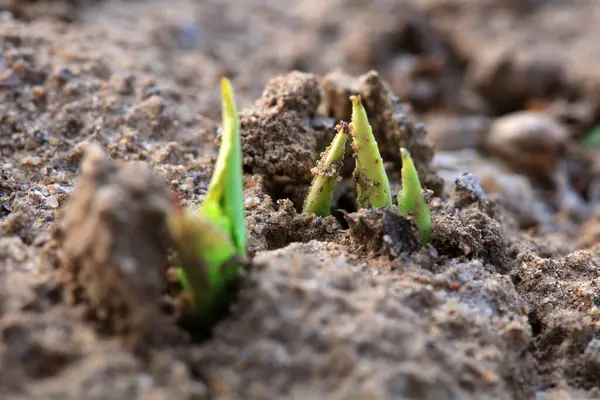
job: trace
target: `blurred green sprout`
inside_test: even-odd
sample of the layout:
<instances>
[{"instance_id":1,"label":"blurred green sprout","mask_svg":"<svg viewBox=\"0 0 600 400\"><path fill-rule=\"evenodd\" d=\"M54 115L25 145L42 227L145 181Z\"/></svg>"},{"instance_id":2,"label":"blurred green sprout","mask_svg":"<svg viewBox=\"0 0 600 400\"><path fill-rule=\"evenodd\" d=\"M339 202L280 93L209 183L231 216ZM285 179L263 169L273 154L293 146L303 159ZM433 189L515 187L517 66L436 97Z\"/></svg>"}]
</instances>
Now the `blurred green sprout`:
<instances>
[{"instance_id":1,"label":"blurred green sprout","mask_svg":"<svg viewBox=\"0 0 600 400\"><path fill-rule=\"evenodd\" d=\"M190 296L194 309L196 323L211 327L228 307L233 299L233 289L237 284L246 254L246 234L243 198L243 178L239 119L233 91L229 80L221 78L221 86L223 135L218 157L206 196L199 210L195 212L178 208L169 218L171 232L176 245L181 267L176 271L183 288Z\"/></svg>"},{"instance_id":2,"label":"blurred green sprout","mask_svg":"<svg viewBox=\"0 0 600 400\"><path fill-rule=\"evenodd\" d=\"M581 142L581 143L584 148L592 148L600 146L600 125L597 125L589 132L584 136Z\"/></svg>"}]
</instances>

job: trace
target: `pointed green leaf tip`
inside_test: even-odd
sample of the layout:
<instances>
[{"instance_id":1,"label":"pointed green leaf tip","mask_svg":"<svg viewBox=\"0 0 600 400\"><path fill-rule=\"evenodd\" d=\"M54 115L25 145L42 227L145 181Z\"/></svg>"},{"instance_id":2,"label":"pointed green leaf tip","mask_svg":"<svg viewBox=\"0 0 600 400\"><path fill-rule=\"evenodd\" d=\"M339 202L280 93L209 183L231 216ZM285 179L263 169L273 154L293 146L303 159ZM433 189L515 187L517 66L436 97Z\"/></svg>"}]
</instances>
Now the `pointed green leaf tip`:
<instances>
[{"instance_id":1,"label":"pointed green leaf tip","mask_svg":"<svg viewBox=\"0 0 600 400\"><path fill-rule=\"evenodd\" d=\"M342 122L336 127L337 133L329 147L322 153L321 159L313 170L314 178L308 195L305 201L303 209L303 213L312 213L322 217L330 215L331 205L337 183L339 179L339 174L342 168L345 151L345 146L347 138L350 133L348 123Z\"/></svg>"},{"instance_id":2,"label":"pointed green leaf tip","mask_svg":"<svg viewBox=\"0 0 600 400\"><path fill-rule=\"evenodd\" d=\"M221 78L221 83L223 135L221 146L213 175L204 201L200 209L200 213L205 215L231 234L239 254L246 254L246 236L243 195L243 176L240 131L240 124L233 91L228 78Z\"/></svg>"},{"instance_id":3,"label":"pointed green leaf tip","mask_svg":"<svg viewBox=\"0 0 600 400\"><path fill-rule=\"evenodd\" d=\"M366 112L362 104L360 96L351 96L350 99L352 103L352 118L350 126L353 138L352 147L355 153L356 163L354 174L357 186L357 204L358 208L365 208L369 206L376 208L388 207L392 205L392 198L388 178L379 151L378 146L369 123Z\"/></svg>"},{"instance_id":4,"label":"pointed green leaf tip","mask_svg":"<svg viewBox=\"0 0 600 400\"><path fill-rule=\"evenodd\" d=\"M218 157L205 199L198 213L179 210L170 215L170 228L177 247L182 267L178 271L178 276L184 289L191 293L199 323L211 324L232 299L229 289L236 281L243 264L241 260L246 254L246 235L243 198L243 177L240 132L240 125L233 92L230 83L226 78L221 78L221 85L223 124L223 135Z\"/></svg>"},{"instance_id":5,"label":"pointed green leaf tip","mask_svg":"<svg viewBox=\"0 0 600 400\"><path fill-rule=\"evenodd\" d=\"M429 208L424 198L418 174L411 156L407 149L401 147L402 169L402 189L397 198L398 205L402 215L408 215L412 216L418 228L421 241L424 245L429 242L431 233L431 220Z\"/></svg>"}]
</instances>

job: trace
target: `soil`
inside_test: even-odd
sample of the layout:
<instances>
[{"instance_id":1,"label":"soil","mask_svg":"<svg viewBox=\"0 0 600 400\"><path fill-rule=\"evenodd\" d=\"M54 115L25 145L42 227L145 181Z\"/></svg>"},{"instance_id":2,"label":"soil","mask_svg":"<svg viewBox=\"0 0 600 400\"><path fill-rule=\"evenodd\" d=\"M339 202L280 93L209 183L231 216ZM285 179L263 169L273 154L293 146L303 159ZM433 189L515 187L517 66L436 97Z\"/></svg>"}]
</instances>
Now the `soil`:
<instances>
[{"instance_id":1,"label":"soil","mask_svg":"<svg viewBox=\"0 0 600 400\"><path fill-rule=\"evenodd\" d=\"M0 0L0 392L5 399L469 399L600 399L600 172L597 148L582 147L581 138L600 121L597 1L544 1L376 0L367 6L353 0L273 2L74 0L28 2ZM252 260L233 308L208 337L195 334L185 323L185 299L174 280L172 249L165 221L174 203L197 208L204 198L218 151L220 130L219 79L223 75L231 77L240 110L249 255ZM351 94L361 94L395 193L401 188L399 147L410 150L429 200L433 229L429 245L419 241L414 221L388 210L356 209L352 179L353 159L348 148L332 216L321 218L299 213L320 154L334 137L336 123L349 119Z\"/></svg>"}]
</instances>

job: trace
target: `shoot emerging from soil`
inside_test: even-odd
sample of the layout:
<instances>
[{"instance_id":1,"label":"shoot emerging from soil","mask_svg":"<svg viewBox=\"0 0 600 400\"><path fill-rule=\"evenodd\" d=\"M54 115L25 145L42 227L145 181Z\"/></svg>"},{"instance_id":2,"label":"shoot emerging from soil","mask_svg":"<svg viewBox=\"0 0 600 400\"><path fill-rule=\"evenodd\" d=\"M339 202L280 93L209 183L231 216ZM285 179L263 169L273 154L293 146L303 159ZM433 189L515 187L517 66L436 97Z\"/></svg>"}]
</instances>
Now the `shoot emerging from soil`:
<instances>
[{"instance_id":1,"label":"shoot emerging from soil","mask_svg":"<svg viewBox=\"0 0 600 400\"><path fill-rule=\"evenodd\" d=\"M402 189L397 198L398 205L400 209L401 214L406 216L411 215L417 226L422 244L426 245L429 241L431 233L431 220L429 208L424 198L423 193L418 174L411 156L407 149L401 147L402 169Z\"/></svg>"},{"instance_id":2,"label":"shoot emerging from soil","mask_svg":"<svg viewBox=\"0 0 600 400\"><path fill-rule=\"evenodd\" d=\"M200 213L206 216L232 235L233 240L240 254L245 255L246 251L246 233L244 212L242 156L240 133L240 124L233 91L228 79L222 77L221 82L222 110L223 118L223 131L222 142L215 168L205 199L200 209Z\"/></svg>"},{"instance_id":3,"label":"shoot emerging from soil","mask_svg":"<svg viewBox=\"0 0 600 400\"><path fill-rule=\"evenodd\" d=\"M191 297L195 312L195 319L198 324L208 327L212 326L227 309L233 298L233 289L236 285L246 252L246 234L243 199L243 178L239 121L233 91L228 80L222 77L221 84L223 119L223 130L222 141L217 161L205 199L198 213L178 209L170 216L170 226L177 248L182 267L178 269L178 276L184 289Z\"/></svg>"},{"instance_id":4,"label":"shoot emerging from soil","mask_svg":"<svg viewBox=\"0 0 600 400\"><path fill-rule=\"evenodd\" d=\"M349 125L345 122L341 122L337 127L337 133L329 147L323 152L320 160L317 165L313 170L314 178L310 190L303 207L303 213L313 213L319 216L324 217L330 215L331 205L337 183L339 179L339 174L342 168L346 141L350 131Z\"/></svg>"},{"instance_id":5,"label":"shoot emerging from soil","mask_svg":"<svg viewBox=\"0 0 600 400\"><path fill-rule=\"evenodd\" d=\"M355 154L356 164L354 175L357 187L357 205L359 209L371 206L375 208L380 208L387 207L392 205L392 197L388 179L377 144L367 117L366 111L362 104L360 96L351 96L350 99L352 103L352 117L350 127L353 138L352 147Z\"/></svg>"},{"instance_id":6,"label":"shoot emerging from soil","mask_svg":"<svg viewBox=\"0 0 600 400\"><path fill-rule=\"evenodd\" d=\"M223 312L232 299L231 293L238 276L238 270L242 263L236 248L229 235L216 224L209 219L190 210L177 209L170 217L170 228L177 245L179 261L183 267L177 270L177 274L184 290L188 294L194 308L194 316L199 325L210 327Z\"/></svg>"}]
</instances>

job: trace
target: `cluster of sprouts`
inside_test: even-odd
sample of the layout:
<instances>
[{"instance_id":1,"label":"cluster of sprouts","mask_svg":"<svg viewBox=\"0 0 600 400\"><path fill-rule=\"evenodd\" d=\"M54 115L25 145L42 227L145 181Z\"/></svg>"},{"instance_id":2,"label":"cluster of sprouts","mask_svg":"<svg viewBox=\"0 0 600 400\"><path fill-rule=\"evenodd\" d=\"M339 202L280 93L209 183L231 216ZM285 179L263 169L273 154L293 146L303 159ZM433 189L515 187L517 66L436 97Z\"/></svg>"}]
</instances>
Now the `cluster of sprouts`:
<instances>
[{"instance_id":1,"label":"cluster of sprouts","mask_svg":"<svg viewBox=\"0 0 600 400\"><path fill-rule=\"evenodd\" d=\"M242 158L239 117L231 84L225 77L221 79L223 137L215 169L204 201L198 211L178 208L169 216L169 226L176 245L180 266L177 273L183 288L192 301L196 323L210 328L218 319L231 302L246 258L246 231L244 214ZM352 95L352 117L350 123L342 122L336 127L337 133L329 147L323 153L314 171L314 178L302 211L324 217L330 214L332 200L343 162L347 139L351 137L351 145L356 161L355 175L358 208L372 207L377 208L392 207L392 196L388 179L379 150L360 97ZM408 151L402 147L402 191L397 195L398 210L403 215L410 216L415 220L423 245L429 241L431 226L429 209L424 198L416 169Z\"/></svg>"},{"instance_id":2,"label":"cluster of sprouts","mask_svg":"<svg viewBox=\"0 0 600 400\"><path fill-rule=\"evenodd\" d=\"M314 178L303 208L303 213L313 213L322 217L330 215L332 200L343 162L346 139L351 135L352 141L351 147L355 155L356 164L353 176L356 184L357 202L357 209L370 207L377 208L393 207L392 197L389 182L381 155L364 107L359 96L351 96L352 108L351 124L341 122L337 127L337 133L329 147L322 154L316 168L313 169ZM400 214L413 217L417 226L422 244L427 244L430 238L431 230L431 222L429 209L424 197L419 178L414 163L408 150L404 148L399 148L402 160L402 189L397 198L397 204Z\"/></svg>"}]
</instances>

